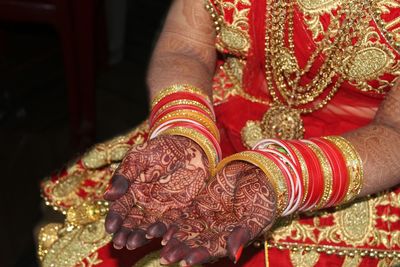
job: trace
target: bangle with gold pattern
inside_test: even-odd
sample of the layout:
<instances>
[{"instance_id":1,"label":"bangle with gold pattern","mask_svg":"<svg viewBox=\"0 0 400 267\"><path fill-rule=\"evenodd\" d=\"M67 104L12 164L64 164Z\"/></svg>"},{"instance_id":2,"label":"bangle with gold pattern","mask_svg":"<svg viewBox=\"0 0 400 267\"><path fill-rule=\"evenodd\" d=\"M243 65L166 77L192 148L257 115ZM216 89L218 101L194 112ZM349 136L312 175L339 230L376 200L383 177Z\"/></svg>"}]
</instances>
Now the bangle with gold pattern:
<instances>
[{"instance_id":1,"label":"bangle with gold pattern","mask_svg":"<svg viewBox=\"0 0 400 267\"><path fill-rule=\"evenodd\" d=\"M323 173L323 178L324 182L323 189L323 193L322 197L320 201L317 205L315 209L319 209L324 208L329 201L332 195L333 191L333 173L327 157L316 144L312 142L307 140L303 140L312 151L314 152L318 159L321 165Z\"/></svg>"},{"instance_id":2,"label":"bangle with gold pattern","mask_svg":"<svg viewBox=\"0 0 400 267\"><path fill-rule=\"evenodd\" d=\"M173 85L164 89L162 89L152 101L151 106L151 108L155 108L153 107L159 103L162 99L169 95L179 92L187 92L200 96L207 101L207 102L212 103L208 95L207 95L200 89L190 85L184 84L182 85Z\"/></svg>"},{"instance_id":3,"label":"bangle with gold pattern","mask_svg":"<svg viewBox=\"0 0 400 267\"><path fill-rule=\"evenodd\" d=\"M175 135L187 137L199 145L207 156L210 166L210 171L212 177L215 173L215 169L219 160L216 150L212 142L205 136L197 131L197 130L186 127L176 127L165 130L160 134L162 135Z\"/></svg>"},{"instance_id":4,"label":"bangle with gold pattern","mask_svg":"<svg viewBox=\"0 0 400 267\"><path fill-rule=\"evenodd\" d=\"M190 119L195 121L199 123L208 129L210 132L218 141L219 143L220 139L219 131L218 129L214 122L208 117L201 113L194 110L177 110L169 113L164 116L157 121L152 127L152 129L156 129L159 125L164 123L170 120L175 119L181 118L184 119Z\"/></svg>"},{"instance_id":5,"label":"bangle with gold pattern","mask_svg":"<svg viewBox=\"0 0 400 267\"><path fill-rule=\"evenodd\" d=\"M153 116L156 117L161 113L167 109L174 106L178 106L183 105L187 106L187 105L196 107L201 109L205 111L209 116L215 120L214 114L210 111L208 107L197 101L193 100L183 99L178 99L180 100L175 100L168 103L160 108Z\"/></svg>"},{"instance_id":6,"label":"bangle with gold pattern","mask_svg":"<svg viewBox=\"0 0 400 267\"><path fill-rule=\"evenodd\" d=\"M363 181L363 164L360 156L354 147L349 141L342 137L338 136L329 136L323 138L331 142L338 147L345 159L348 173L350 181L349 182L349 187L346 195L341 204L346 203L352 200L359 195L362 189Z\"/></svg>"}]
</instances>

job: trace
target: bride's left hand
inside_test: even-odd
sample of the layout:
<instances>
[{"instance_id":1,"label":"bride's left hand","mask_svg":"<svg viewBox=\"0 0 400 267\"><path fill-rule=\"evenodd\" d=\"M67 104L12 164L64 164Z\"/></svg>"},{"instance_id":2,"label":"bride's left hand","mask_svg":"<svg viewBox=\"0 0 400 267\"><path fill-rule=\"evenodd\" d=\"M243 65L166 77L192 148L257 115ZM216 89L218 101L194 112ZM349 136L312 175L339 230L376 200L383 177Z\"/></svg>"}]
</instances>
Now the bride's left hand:
<instances>
[{"instance_id":1,"label":"bride's left hand","mask_svg":"<svg viewBox=\"0 0 400 267\"><path fill-rule=\"evenodd\" d=\"M243 248L264 231L269 229L275 220L276 208L276 198L273 189L262 171L253 165L242 162L232 162L219 172L196 198L192 205L184 210L180 219L175 222L168 230L163 239L164 247L161 252L161 264L169 264L179 262L185 267L208 262L215 259L227 256L236 263L239 259Z\"/></svg>"}]
</instances>

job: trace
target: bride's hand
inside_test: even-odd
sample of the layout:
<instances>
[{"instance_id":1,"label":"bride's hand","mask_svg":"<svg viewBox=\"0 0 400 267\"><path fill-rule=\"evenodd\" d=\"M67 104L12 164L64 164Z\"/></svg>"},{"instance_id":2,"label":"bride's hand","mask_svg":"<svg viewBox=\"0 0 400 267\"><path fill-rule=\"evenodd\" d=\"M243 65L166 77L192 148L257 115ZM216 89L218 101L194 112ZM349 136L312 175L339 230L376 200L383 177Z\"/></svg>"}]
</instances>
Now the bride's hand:
<instances>
[{"instance_id":1,"label":"bride's hand","mask_svg":"<svg viewBox=\"0 0 400 267\"><path fill-rule=\"evenodd\" d=\"M125 246L129 249L134 249L147 243L149 239L160 237L165 233L170 223L178 217L181 212L174 212L189 206L204 186L206 180L210 177L208 160L202 149L198 145L188 138L179 136L160 136L141 145L133 147L127 154L113 177L110 189L105 193L104 198L112 202L105 224L107 232L114 234L113 242L115 247L119 249Z\"/></svg>"},{"instance_id":2,"label":"bride's hand","mask_svg":"<svg viewBox=\"0 0 400 267\"><path fill-rule=\"evenodd\" d=\"M165 245L161 253L161 264L175 263L181 261L183 266L191 266L198 264L205 263L217 258L229 256L234 262L238 261L244 247L264 231L269 229L275 220L276 208L276 199L274 191L261 170L250 164L237 161L231 163L221 170L206 186L192 204L183 211L181 218L174 222L162 239Z\"/></svg>"}]
</instances>

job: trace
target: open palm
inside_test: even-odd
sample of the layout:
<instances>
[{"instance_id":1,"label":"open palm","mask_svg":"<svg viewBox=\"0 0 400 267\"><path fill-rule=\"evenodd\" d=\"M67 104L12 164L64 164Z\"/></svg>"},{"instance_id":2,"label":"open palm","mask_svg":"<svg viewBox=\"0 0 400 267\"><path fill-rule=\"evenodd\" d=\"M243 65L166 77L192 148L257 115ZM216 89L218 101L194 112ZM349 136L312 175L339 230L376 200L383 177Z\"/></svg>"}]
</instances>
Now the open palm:
<instances>
[{"instance_id":1,"label":"open palm","mask_svg":"<svg viewBox=\"0 0 400 267\"><path fill-rule=\"evenodd\" d=\"M208 183L192 204L183 211L179 219L174 222L164 236L163 241L166 245L161 252L161 263L168 264L183 261L183 266L190 266L208 262L216 258L228 256L234 261L238 260L244 247L264 230L270 229L275 218L275 194L270 184L262 171L253 165L238 161L229 164L218 173L215 178Z\"/></svg>"},{"instance_id":2,"label":"open palm","mask_svg":"<svg viewBox=\"0 0 400 267\"><path fill-rule=\"evenodd\" d=\"M105 194L105 199L112 202L106 221L106 230L114 235L113 241L116 248L121 248L125 246L129 249L134 249L147 243L149 239L162 236L172 222L176 220L180 214L179 210L189 206L204 186L210 175L207 157L199 146L188 138L179 136L160 136L141 145L133 147L127 154L112 179L112 186Z\"/></svg>"}]
</instances>

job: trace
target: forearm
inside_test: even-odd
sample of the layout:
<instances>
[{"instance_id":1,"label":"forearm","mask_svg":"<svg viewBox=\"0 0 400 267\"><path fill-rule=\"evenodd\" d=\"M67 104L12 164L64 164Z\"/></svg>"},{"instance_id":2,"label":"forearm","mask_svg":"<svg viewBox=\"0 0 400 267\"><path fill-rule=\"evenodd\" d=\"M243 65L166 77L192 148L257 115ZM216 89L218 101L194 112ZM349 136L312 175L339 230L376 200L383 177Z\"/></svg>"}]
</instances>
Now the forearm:
<instances>
[{"instance_id":1,"label":"forearm","mask_svg":"<svg viewBox=\"0 0 400 267\"><path fill-rule=\"evenodd\" d=\"M384 101L377 114L374 121L370 125L344 135L345 138L351 142L362 158L364 171L364 179L363 188L360 196L364 196L369 194L376 193L394 186L400 184L400 123L399 119L400 107L400 102L398 98L399 92L399 88L395 86Z\"/></svg>"},{"instance_id":2,"label":"forearm","mask_svg":"<svg viewBox=\"0 0 400 267\"><path fill-rule=\"evenodd\" d=\"M150 92L151 100L162 89L175 84L189 84L203 90L209 95L211 95L211 82L215 68L216 58L216 53L214 45L214 33L211 20L207 12L205 11L201 1L194 2L190 2L186 0L176 0L172 5L162 32L158 41L151 60L147 78L147 82Z\"/></svg>"}]
</instances>

